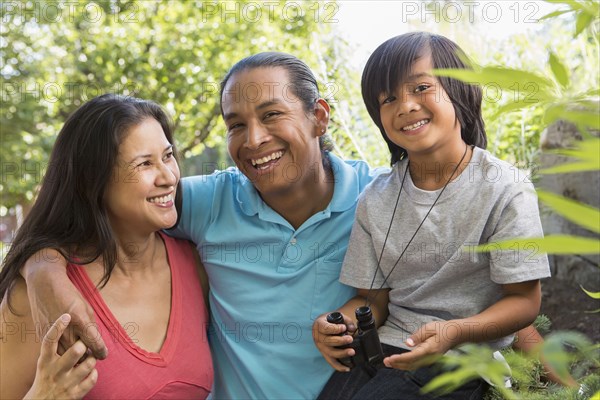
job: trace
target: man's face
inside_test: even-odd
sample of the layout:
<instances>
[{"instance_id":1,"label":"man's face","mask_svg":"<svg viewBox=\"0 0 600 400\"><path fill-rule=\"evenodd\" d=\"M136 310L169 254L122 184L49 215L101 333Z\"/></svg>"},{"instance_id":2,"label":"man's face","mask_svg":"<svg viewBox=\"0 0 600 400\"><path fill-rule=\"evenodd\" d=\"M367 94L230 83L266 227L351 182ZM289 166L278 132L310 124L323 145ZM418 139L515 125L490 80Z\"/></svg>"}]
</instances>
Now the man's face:
<instances>
[{"instance_id":1,"label":"man's face","mask_svg":"<svg viewBox=\"0 0 600 400\"><path fill-rule=\"evenodd\" d=\"M252 181L262 196L280 193L309 185L314 180L321 162L321 154L318 139L323 130L317 124L313 108L307 113L300 99L294 95L287 71L279 67L263 67L241 71L231 76L223 91L222 108L227 131L228 150L231 157L240 170Z\"/></svg>"}]
</instances>

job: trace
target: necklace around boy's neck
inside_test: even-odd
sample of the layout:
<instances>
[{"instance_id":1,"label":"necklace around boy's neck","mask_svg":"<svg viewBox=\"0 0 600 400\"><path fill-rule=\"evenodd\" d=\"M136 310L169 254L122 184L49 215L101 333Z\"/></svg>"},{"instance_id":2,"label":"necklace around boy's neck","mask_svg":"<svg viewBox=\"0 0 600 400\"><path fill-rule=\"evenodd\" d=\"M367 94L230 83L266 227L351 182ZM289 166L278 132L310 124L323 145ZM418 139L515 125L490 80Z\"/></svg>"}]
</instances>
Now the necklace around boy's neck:
<instances>
[{"instance_id":1,"label":"necklace around boy's neck","mask_svg":"<svg viewBox=\"0 0 600 400\"><path fill-rule=\"evenodd\" d=\"M432 159L413 157L416 159L410 158L409 167L409 171L413 184L418 188L423 190L432 191L439 190L449 181L456 179L468 165L473 153L473 147L463 142L465 147L461 148L459 153L445 159ZM462 165L456 168L458 162Z\"/></svg>"}]
</instances>

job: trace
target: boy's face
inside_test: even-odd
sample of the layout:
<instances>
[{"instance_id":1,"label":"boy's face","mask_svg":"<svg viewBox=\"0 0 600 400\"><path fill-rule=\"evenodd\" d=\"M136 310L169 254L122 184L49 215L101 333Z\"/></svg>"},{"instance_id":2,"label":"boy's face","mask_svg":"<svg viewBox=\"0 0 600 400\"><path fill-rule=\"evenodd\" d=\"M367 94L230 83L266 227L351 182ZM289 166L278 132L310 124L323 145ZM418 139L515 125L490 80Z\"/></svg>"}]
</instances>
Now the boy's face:
<instances>
[{"instance_id":1,"label":"boy's face","mask_svg":"<svg viewBox=\"0 0 600 400\"><path fill-rule=\"evenodd\" d=\"M279 67L248 69L237 73L230 78L223 91L222 104L224 120L227 127L227 139L229 154L237 166L252 182L262 195L278 194L300 187L307 187L313 182L315 170L321 163L321 153L318 139L322 134L327 122L321 121L323 113L316 112L316 116L305 112L302 101L293 94L287 71ZM319 102L315 109L322 108Z\"/></svg>"},{"instance_id":2,"label":"boy's face","mask_svg":"<svg viewBox=\"0 0 600 400\"><path fill-rule=\"evenodd\" d=\"M453 105L438 79L432 75L433 64L429 54L418 59L413 64L411 72L405 81L399 85L393 93L383 93L379 96L380 116L387 137L397 145L407 150L409 156L429 154L444 147L448 143L452 141L461 140L461 129L456 117Z\"/></svg>"}]
</instances>

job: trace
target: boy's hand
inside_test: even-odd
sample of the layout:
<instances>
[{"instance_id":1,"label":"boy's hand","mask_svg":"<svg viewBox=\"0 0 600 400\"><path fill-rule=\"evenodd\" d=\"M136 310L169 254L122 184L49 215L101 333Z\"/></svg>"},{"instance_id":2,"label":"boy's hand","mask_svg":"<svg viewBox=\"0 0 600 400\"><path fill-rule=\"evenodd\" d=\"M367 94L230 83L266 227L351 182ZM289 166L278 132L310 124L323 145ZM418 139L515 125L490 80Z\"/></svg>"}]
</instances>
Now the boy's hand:
<instances>
[{"instance_id":1,"label":"boy's hand","mask_svg":"<svg viewBox=\"0 0 600 400\"><path fill-rule=\"evenodd\" d=\"M441 356L456 345L455 339L459 337L460 333L460 327L456 321L437 321L426 324L412 334L405 342L408 346L412 348L409 352L393 355L384 359L384 365L390 368L394 368L404 370L414 370L424 366L432 364L438 360Z\"/></svg>"},{"instance_id":2,"label":"boy's hand","mask_svg":"<svg viewBox=\"0 0 600 400\"><path fill-rule=\"evenodd\" d=\"M66 260L57 251L45 249L29 259L26 264L27 273L24 274L27 284L27 290L33 319L40 335L44 329L49 326L64 313L68 312L71 316L70 323L64 334L60 338L58 345L58 353L61 354L73 346L79 338L97 359L105 359L107 355L107 349L103 341L95 321L94 313L92 309L72 283L66 273Z\"/></svg>"},{"instance_id":3,"label":"boy's hand","mask_svg":"<svg viewBox=\"0 0 600 400\"><path fill-rule=\"evenodd\" d=\"M339 349L335 347L352 343L353 339L352 335L356 329L352 320L343 314L345 324L332 324L326 321L327 314L323 314L314 321L313 328L313 339L317 347L327 361L336 371L347 372L351 370L339 362L338 359L353 356L356 352L352 349ZM350 334L345 335L340 335L346 331Z\"/></svg>"},{"instance_id":4,"label":"boy's hand","mask_svg":"<svg viewBox=\"0 0 600 400\"><path fill-rule=\"evenodd\" d=\"M89 356L82 363L78 363L86 351L86 346L80 341L75 342L62 356L57 355L58 338L62 336L71 319L69 314L63 314L53 324L43 338L34 382L28 393L25 395L25 399L79 399L86 395L93 387L97 380L98 374L95 368L96 358Z\"/></svg>"}]
</instances>

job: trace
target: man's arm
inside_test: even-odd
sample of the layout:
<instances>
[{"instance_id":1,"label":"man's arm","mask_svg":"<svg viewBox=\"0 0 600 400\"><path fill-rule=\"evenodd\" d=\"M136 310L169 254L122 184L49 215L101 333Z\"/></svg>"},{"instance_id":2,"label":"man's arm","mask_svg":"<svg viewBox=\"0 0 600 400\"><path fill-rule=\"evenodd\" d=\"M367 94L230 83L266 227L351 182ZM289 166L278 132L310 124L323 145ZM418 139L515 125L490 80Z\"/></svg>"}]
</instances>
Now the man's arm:
<instances>
[{"instance_id":1,"label":"man's arm","mask_svg":"<svg viewBox=\"0 0 600 400\"><path fill-rule=\"evenodd\" d=\"M67 276L66 269L67 262L59 252L53 249L45 249L38 252L28 260L22 268L21 273L27 284L27 291L33 320L37 328L49 326L63 314L68 312L71 316L71 322L59 341L59 350L61 354L79 339L90 349L96 358L103 359L107 357L107 350L96 324L93 311L89 305Z\"/></svg>"}]
</instances>

